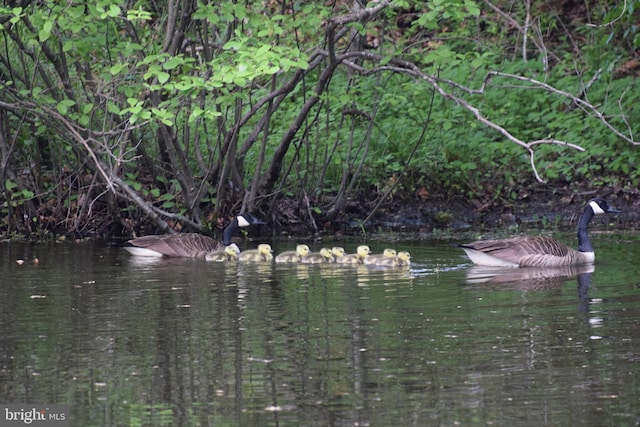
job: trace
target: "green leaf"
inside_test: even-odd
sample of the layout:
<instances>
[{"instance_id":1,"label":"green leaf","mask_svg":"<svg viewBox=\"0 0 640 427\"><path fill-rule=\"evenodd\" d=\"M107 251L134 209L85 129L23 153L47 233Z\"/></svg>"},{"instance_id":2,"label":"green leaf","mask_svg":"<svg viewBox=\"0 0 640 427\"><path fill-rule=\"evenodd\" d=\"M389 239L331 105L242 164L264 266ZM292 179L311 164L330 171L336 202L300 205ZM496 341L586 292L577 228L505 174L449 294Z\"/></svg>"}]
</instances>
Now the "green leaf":
<instances>
[{"instance_id":1,"label":"green leaf","mask_svg":"<svg viewBox=\"0 0 640 427\"><path fill-rule=\"evenodd\" d=\"M115 76L115 75L119 74L122 70L127 68L125 63L119 63L114 65L109 69L109 70L111 74Z\"/></svg>"},{"instance_id":2,"label":"green leaf","mask_svg":"<svg viewBox=\"0 0 640 427\"><path fill-rule=\"evenodd\" d=\"M120 110L119 106L112 101L109 101L107 104L107 111L112 114L117 114L119 115L121 110Z\"/></svg>"},{"instance_id":3,"label":"green leaf","mask_svg":"<svg viewBox=\"0 0 640 427\"><path fill-rule=\"evenodd\" d=\"M40 42L44 42L50 38L52 29L53 29L53 21L45 21L43 25L38 34L38 37Z\"/></svg>"},{"instance_id":4,"label":"green leaf","mask_svg":"<svg viewBox=\"0 0 640 427\"><path fill-rule=\"evenodd\" d=\"M12 9L13 16L9 20L11 24L15 24L19 22L21 19L23 15L22 13L23 9L22 7L16 7Z\"/></svg>"},{"instance_id":5,"label":"green leaf","mask_svg":"<svg viewBox=\"0 0 640 427\"><path fill-rule=\"evenodd\" d=\"M121 8L116 4L111 4L108 13L107 11L108 16L113 17L118 17L121 13Z\"/></svg>"},{"instance_id":6,"label":"green leaf","mask_svg":"<svg viewBox=\"0 0 640 427\"><path fill-rule=\"evenodd\" d=\"M68 109L76 104L75 101L66 99L67 100L63 100L57 104L56 108L59 113L63 115L67 115Z\"/></svg>"},{"instance_id":7,"label":"green leaf","mask_svg":"<svg viewBox=\"0 0 640 427\"><path fill-rule=\"evenodd\" d=\"M468 12L473 16L476 17L480 16L480 9L478 5L474 2L470 0L465 0L465 2L464 2Z\"/></svg>"},{"instance_id":8,"label":"green leaf","mask_svg":"<svg viewBox=\"0 0 640 427\"><path fill-rule=\"evenodd\" d=\"M128 10L127 13L127 20L131 21L144 20L151 20L152 16L150 12L142 9L140 6L138 9Z\"/></svg>"},{"instance_id":9,"label":"green leaf","mask_svg":"<svg viewBox=\"0 0 640 427\"><path fill-rule=\"evenodd\" d=\"M157 75L158 81L160 84L164 84L165 83L169 80L170 76L170 74L165 72L158 72Z\"/></svg>"},{"instance_id":10,"label":"green leaf","mask_svg":"<svg viewBox=\"0 0 640 427\"><path fill-rule=\"evenodd\" d=\"M177 56L175 56L170 59L164 63L163 62L162 68L166 70L171 70L181 65L185 62L183 57Z\"/></svg>"},{"instance_id":11,"label":"green leaf","mask_svg":"<svg viewBox=\"0 0 640 427\"><path fill-rule=\"evenodd\" d=\"M5 182L5 186L6 190L11 191L17 188L17 184L9 179L8 178Z\"/></svg>"}]
</instances>

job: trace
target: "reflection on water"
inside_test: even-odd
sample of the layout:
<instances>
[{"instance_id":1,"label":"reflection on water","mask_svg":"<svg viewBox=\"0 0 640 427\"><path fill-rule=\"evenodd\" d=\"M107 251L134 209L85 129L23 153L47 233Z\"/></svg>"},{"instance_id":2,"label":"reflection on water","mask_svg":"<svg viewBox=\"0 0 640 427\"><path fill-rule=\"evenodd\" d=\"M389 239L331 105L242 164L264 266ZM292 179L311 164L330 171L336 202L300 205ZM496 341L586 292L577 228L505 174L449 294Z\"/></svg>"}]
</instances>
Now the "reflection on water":
<instances>
[{"instance_id":1,"label":"reflection on water","mask_svg":"<svg viewBox=\"0 0 640 427\"><path fill-rule=\"evenodd\" d=\"M624 247L615 236L598 238L597 267L556 270L514 269L479 269L470 265L460 250L448 242L396 242L395 247L410 250L414 264L408 269L339 265L241 265L178 259L140 259L101 244L6 244L0 247L0 328L0 402L72 403L74 426L132 425L155 426L275 425L279 426L516 425L558 425L636 425L640 419L636 408L640 392L635 379L640 372L640 293L636 262L640 253L640 238L627 235ZM385 246L370 244L377 253Z\"/></svg>"},{"instance_id":2,"label":"reflection on water","mask_svg":"<svg viewBox=\"0 0 640 427\"><path fill-rule=\"evenodd\" d=\"M568 278L582 274L593 273L596 267L592 264L558 267L550 268L538 268L534 267L526 268L516 268L473 266L467 269L466 278L468 284L478 284L494 286L499 286L501 290L512 289L531 290L550 289L561 286L566 282Z\"/></svg>"}]
</instances>

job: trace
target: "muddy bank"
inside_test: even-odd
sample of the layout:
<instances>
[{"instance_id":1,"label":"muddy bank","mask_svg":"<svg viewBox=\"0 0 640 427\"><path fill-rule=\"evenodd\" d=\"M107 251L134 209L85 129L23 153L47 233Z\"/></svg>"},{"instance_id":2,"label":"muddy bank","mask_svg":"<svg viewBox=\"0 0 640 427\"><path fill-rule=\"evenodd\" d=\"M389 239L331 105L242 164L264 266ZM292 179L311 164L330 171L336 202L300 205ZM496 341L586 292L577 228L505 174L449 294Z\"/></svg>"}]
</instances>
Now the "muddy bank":
<instances>
[{"instance_id":1,"label":"muddy bank","mask_svg":"<svg viewBox=\"0 0 640 427\"><path fill-rule=\"evenodd\" d=\"M516 200L466 200L462 197L421 200L396 199L383 204L375 210L376 203L362 199L348 204L344 212L332 219L324 218L320 215L314 216L315 226L310 226L310 219L289 214L285 216L280 211L272 216L270 231L275 236L298 236L310 234L321 236L343 236L396 232L415 234L419 238L430 238L453 234L462 234L493 230L512 231L516 226L520 229L534 228L567 231L575 229L578 218L588 200L593 197L602 197L623 212L595 218L590 227L594 229L623 230L640 230L640 198L633 194L622 192L616 193L588 193L556 197L543 195L522 197ZM370 216L370 220L363 224L363 220Z\"/></svg>"},{"instance_id":2,"label":"muddy bank","mask_svg":"<svg viewBox=\"0 0 640 427\"><path fill-rule=\"evenodd\" d=\"M579 216L586 202L593 197L603 197L623 212L595 219L589 228L608 230L640 230L640 199L638 190L574 193L557 196L554 191L522 191L512 200L497 198L483 198L469 199L461 196L449 197L431 196L427 198L409 194L405 195L395 194L393 198L382 203L371 199L371 194L362 194L358 197L350 200L342 211L330 216L309 208L309 204L292 198L283 198L269 210L255 211L267 223L250 231L251 237L267 239L292 236L300 238L366 236L373 239L392 233L401 233L403 238L423 239L474 236L481 232L509 235L530 228L564 231L574 230ZM130 218L131 226L125 229L105 210L94 209L91 227L85 227L81 233L68 227L69 221L51 221L55 226L48 225L43 221L15 228L11 233L0 229L0 238L5 239L49 240L54 239L100 239L117 242L133 238L132 229L136 235L161 234L161 230L148 218ZM218 239L229 220L226 216L219 219L209 234ZM202 232L190 228L179 221L174 221L174 230L181 232Z\"/></svg>"}]
</instances>

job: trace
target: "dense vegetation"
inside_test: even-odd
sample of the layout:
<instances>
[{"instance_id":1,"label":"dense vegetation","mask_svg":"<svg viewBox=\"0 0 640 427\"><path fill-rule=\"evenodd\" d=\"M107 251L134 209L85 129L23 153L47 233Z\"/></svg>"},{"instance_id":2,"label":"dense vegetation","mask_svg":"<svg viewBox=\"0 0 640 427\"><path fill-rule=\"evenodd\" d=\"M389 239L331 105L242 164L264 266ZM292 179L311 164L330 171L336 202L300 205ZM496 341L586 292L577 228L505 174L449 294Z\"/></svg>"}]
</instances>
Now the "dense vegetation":
<instances>
[{"instance_id":1,"label":"dense vegetation","mask_svg":"<svg viewBox=\"0 0 640 427\"><path fill-rule=\"evenodd\" d=\"M635 77L640 68L637 1L601 1L401 0L311 2L261 1L246 2L101 0L96 2L12 0L0 7L0 70L1 234L41 237L55 233L79 236L113 235L217 227L239 210L255 210L276 225L298 223L314 230L352 214L362 221L391 198L415 204L458 197L481 205L523 198L546 182L545 189L566 194L595 189L635 194L640 182L638 141L639 94Z\"/></svg>"}]
</instances>

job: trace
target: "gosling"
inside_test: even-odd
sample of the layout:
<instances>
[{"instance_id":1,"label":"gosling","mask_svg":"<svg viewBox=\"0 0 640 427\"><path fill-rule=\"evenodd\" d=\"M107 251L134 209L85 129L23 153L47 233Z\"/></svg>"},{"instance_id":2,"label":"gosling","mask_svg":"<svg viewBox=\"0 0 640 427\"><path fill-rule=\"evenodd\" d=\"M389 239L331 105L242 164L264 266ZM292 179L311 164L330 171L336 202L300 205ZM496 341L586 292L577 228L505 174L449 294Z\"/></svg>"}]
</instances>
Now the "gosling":
<instances>
[{"instance_id":1,"label":"gosling","mask_svg":"<svg viewBox=\"0 0 640 427\"><path fill-rule=\"evenodd\" d=\"M321 248L319 252L311 253L301 257L301 263L306 264L327 263L331 263L335 262L335 258L333 254L331 249L327 248Z\"/></svg>"},{"instance_id":2,"label":"gosling","mask_svg":"<svg viewBox=\"0 0 640 427\"><path fill-rule=\"evenodd\" d=\"M257 249L245 251L238 255L238 262L270 262L273 260L272 249L269 244L260 244Z\"/></svg>"},{"instance_id":3,"label":"gosling","mask_svg":"<svg viewBox=\"0 0 640 427\"><path fill-rule=\"evenodd\" d=\"M286 251L279 254L275 257L275 263L297 263L301 262L301 258L309 254L310 250L309 246L304 244L296 245L296 251Z\"/></svg>"},{"instance_id":4,"label":"gosling","mask_svg":"<svg viewBox=\"0 0 640 427\"><path fill-rule=\"evenodd\" d=\"M410 262L411 258L410 252L406 251L399 251L397 257L399 266L410 266Z\"/></svg>"},{"instance_id":5,"label":"gosling","mask_svg":"<svg viewBox=\"0 0 640 427\"><path fill-rule=\"evenodd\" d=\"M237 261L240 250L238 246L234 243L233 243L221 249L209 253L205 256L205 260L208 261L222 262L229 261Z\"/></svg>"},{"instance_id":6,"label":"gosling","mask_svg":"<svg viewBox=\"0 0 640 427\"><path fill-rule=\"evenodd\" d=\"M331 252L334 257L335 258L346 255L345 254L345 251L343 247L333 247L331 250Z\"/></svg>"},{"instance_id":7,"label":"gosling","mask_svg":"<svg viewBox=\"0 0 640 427\"><path fill-rule=\"evenodd\" d=\"M397 267L410 266L410 253L406 251L400 251L396 256L392 257L386 257L382 258L376 263L373 265L380 266Z\"/></svg>"},{"instance_id":8,"label":"gosling","mask_svg":"<svg viewBox=\"0 0 640 427\"><path fill-rule=\"evenodd\" d=\"M364 244L360 246L359 245L355 254L350 254L337 257L336 260L337 263L346 264L362 264L364 259L368 256L370 252L370 248Z\"/></svg>"},{"instance_id":9,"label":"gosling","mask_svg":"<svg viewBox=\"0 0 640 427\"><path fill-rule=\"evenodd\" d=\"M382 261L386 259L396 259L397 254L395 249L385 248L382 254L370 255L364 258L363 263L366 265L378 265Z\"/></svg>"}]
</instances>

